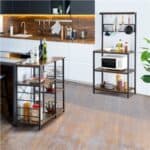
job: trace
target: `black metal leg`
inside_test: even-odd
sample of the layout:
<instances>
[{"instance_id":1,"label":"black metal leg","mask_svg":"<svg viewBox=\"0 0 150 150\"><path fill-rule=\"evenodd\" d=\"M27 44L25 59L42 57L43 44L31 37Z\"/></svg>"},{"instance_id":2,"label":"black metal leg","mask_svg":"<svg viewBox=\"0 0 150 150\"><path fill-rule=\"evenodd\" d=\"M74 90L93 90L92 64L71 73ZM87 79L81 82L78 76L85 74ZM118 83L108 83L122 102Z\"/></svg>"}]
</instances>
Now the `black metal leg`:
<instances>
[{"instance_id":1,"label":"black metal leg","mask_svg":"<svg viewBox=\"0 0 150 150\"><path fill-rule=\"evenodd\" d=\"M63 113L65 110L65 89L64 76L64 71L65 73L64 66L64 59L62 59L62 78L63 90L62 89L63 95Z\"/></svg>"},{"instance_id":2,"label":"black metal leg","mask_svg":"<svg viewBox=\"0 0 150 150\"><path fill-rule=\"evenodd\" d=\"M41 77L41 67L39 65L39 107L40 105L39 110L39 131L41 128L41 83L40 85ZM43 109L44 109L44 108L43 107ZM42 113L43 113L43 112L42 111Z\"/></svg>"},{"instance_id":3,"label":"black metal leg","mask_svg":"<svg viewBox=\"0 0 150 150\"><path fill-rule=\"evenodd\" d=\"M57 114L56 110L57 112L56 107L57 100L56 102L57 97L56 84L57 80L56 82L57 78L56 80L56 60L54 63L54 78L55 82L54 80L55 89L54 87L55 91L54 97L55 109L55 119L56 117L56 112Z\"/></svg>"},{"instance_id":4,"label":"black metal leg","mask_svg":"<svg viewBox=\"0 0 150 150\"><path fill-rule=\"evenodd\" d=\"M93 92L95 95L95 52L93 52Z\"/></svg>"},{"instance_id":5,"label":"black metal leg","mask_svg":"<svg viewBox=\"0 0 150 150\"><path fill-rule=\"evenodd\" d=\"M35 97L36 99L35 92L35 87L33 87L33 101L35 104ZM37 68L33 68L33 77L37 76L36 75L35 70Z\"/></svg>"},{"instance_id":6,"label":"black metal leg","mask_svg":"<svg viewBox=\"0 0 150 150\"><path fill-rule=\"evenodd\" d=\"M137 22L137 15L135 12L135 38L134 45L135 43L134 48L135 48L134 57L134 70L135 68L134 75L134 94L136 94L136 51L137 45L136 47L137 35L137 30L136 26Z\"/></svg>"},{"instance_id":7,"label":"black metal leg","mask_svg":"<svg viewBox=\"0 0 150 150\"><path fill-rule=\"evenodd\" d=\"M45 109L45 99L44 86L42 86L42 92L44 92L40 94L42 94L43 106L43 114L45 112L44 107ZM45 67L43 65L43 69L42 72L44 72Z\"/></svg>"},{"instance_id":8,"label":"black metal leg","mask_svg":"<svg viewBox=\"0 0 150 150\"><path fill-rule=\"evenodd\" d=\"M129 86L130 81L129 83L130 77L129 79L130 75L129 77L130 74L129 73L128 71L127 77L127 90L128 88L127 93L127 98L129 98L129 93L130 95L129 91L130 93L130 88L129 90L130 86L129 88L130 84ZM129 60L130 58L128 53L127 58L127 68L129 72L130 67L129 69Z\"/></svg>"}]
</instances>

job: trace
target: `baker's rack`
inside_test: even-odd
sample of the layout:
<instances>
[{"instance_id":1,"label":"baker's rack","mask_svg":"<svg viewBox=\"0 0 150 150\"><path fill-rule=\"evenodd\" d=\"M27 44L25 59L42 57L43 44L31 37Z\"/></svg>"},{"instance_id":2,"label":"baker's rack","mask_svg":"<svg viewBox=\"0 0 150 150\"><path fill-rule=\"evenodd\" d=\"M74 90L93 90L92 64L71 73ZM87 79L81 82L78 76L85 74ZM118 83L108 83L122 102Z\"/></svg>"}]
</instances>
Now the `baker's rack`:
<instances>
[{"instance_id":1,"label":"baker's rack","mask_svg":"<svg viewBox=\"0 0 150 150\"><path fill-rule=\"evenodd\" d=\"M37 126L39 129L51 120L62 114L65 110L65 91L64 70L64 57L53 57L49 59L48 60L37 63L30 63L30 60L24 61L26 62L17 63L16 68L16 98L16 124L19 125L26 125ZM24 70L27 69L30 75L24 79L22 77L20 69ZM32 107L34 103L40 107L35 111L37 112L38 110L38 114L35 115L37 116L33 116L32 111L33 113L33 109ZM29 102L30 106L29 107L25 107L25 102ZM48 110L47 107L50 101L52 103L51 108L50 106ZM46 70L48 73L46 77L44 77L45 75L44 74ZM21 107L19 103L24 103ZM26 96L21 96L24 95Z\"/></svg>"},{"instance_id":2,"label":"baker's rack","mask_svg":"<svg viewBox=\"0 0 150 150\"><path fill-rule=\"evenodd\" d=\"M136 94L136 48L137 32L136 28L137 24L137 16L136 12L102 12L100 13L101 17L101 49L94 50L93 53L93 93L102 94L109 94L117 96L125 96L128 98L133 95ZM127 52L122 52L108 51L104 50L104 36L106 32L105 26L113 26L113 24L110 24L104 23L104 17L110 15L110 16L127 15L133 15L134 17L134 23L132 24L134 37L134 49ZM98 53L100 57L102 57L107 54L112 55L123 55L127 56L127 69L123 70L115 70L106 69L100 66L96 66L96 55L98 55ZM103 88L101 85L103 82L104 84L104 78L106 73L113 74L121 74L126 76L127 84L127 91L118 91L116 88L112 89ZM96 73L100 73L101 75L101 79L100 83L101 84L96 84ZM123 32L122 33L125 31L117 30L119 31L108 31L111 33L115 33L115 34ZM131 56L133 56L133 65L131 69L131 66ZM133 84L131 87L131 75L133 78ZM126 26L129 24L123 24ZM114 84L113 86L115 86Z\"/></svg>"}]
</instances>

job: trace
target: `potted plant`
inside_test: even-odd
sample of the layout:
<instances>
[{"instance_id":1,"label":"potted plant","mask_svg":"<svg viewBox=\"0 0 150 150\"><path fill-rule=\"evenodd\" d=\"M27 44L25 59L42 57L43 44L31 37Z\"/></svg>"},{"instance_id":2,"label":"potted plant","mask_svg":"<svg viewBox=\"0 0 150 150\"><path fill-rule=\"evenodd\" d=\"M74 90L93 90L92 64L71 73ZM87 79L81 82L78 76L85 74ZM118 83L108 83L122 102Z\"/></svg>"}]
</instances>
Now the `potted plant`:
<instances>
[{"instance_id":1,"label":"potted plant","mask_svg":"<svg viewBox=\"0 0 150 150\"><path fill-rule=\"evenodd\" d=\"M141 55L141 61L143 62L144 68L146 71L150 72L150 47L149 45L149 47L143 47L142 49L144 50ZM141 79L146 83L150 83L150 74L146 74L142 76ZM143 39L148 43L146 44L149 44L150 45L150 40L150 39L146 38Z\"/></svg>"}]
</instances>

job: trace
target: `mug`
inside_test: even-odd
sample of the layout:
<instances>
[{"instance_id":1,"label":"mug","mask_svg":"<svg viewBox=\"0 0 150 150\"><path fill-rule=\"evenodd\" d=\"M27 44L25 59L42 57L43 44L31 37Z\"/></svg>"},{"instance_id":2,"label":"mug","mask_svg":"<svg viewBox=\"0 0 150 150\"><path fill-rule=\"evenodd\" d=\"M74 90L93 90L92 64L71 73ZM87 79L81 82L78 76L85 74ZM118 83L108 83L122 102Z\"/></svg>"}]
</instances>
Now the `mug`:
<instances>
[{"instance_id":1,"label":"mug","mask_svg":"<svg viewBox=\"0 0 150 150\"><path fill-rule=\"evenodd\" d=\"M53 8L52 11L53 14L58 14L58 8Z\"/></svg>"}]
</instances>

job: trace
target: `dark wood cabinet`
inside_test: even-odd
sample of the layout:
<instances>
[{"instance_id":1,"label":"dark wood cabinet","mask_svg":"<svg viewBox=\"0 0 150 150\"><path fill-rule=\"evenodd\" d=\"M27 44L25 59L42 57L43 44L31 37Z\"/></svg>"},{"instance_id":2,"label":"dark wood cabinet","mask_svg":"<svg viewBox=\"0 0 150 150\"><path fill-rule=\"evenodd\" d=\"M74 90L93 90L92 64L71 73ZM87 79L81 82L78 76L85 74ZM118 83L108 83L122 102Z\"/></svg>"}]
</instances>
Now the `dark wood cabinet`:
<instances>
[{"instance_id":1,"label":"dark wood cabinet","mask_svg":"<svg viewBox=\"0 0 150 150\"><path fill-rule=\"evenodd\" d=\"M3 0L0 2L1 6L0 4L1 7L0 12L2 14L51 14L51 7L50 3L51 4L50 0L48 1L49 0L42 1L36 0L32 1L28 0L24 1L23 0L21 1L17 0L19 1L12 0L8 1Z\"/></svg>"},{"instance_id":2,"label":"dark wood cabinet","mask_svg":"<svg viewBox=\"0 0 150 150\"><path fill-rule=\"evenodd\" d=\"M0 0L0 13L3 14L7 14L5 13L10 14L14 13L13 10L13 0L7 1L2 0L1 2Z\"/></svg>"},{"instance_id":3,"label":"dark wood cabinet","mask_svg":"<svg viewBox=\"0 0 150 150\"><path fill-rule=\"evenodd\" d=\"M16 14L23 14L26 13L24 14L28 13L26 14L30 13L30 5L29 1L13 1L13 13Z\"/></svg>"},{"instance_id":4,"label":"dark wood cabinet","mask_svg":"<svg viewBox=\"0 0 150 150\"><path fill-rule=\"evenodd\" d=\"M71 14L95 14L95 0L71 0Z\"/></svg>"},{"instance_id":5,"label":"dark wood cabinet","mask_svg":"<svg viewBox=\"0 0 150 150\"><path fill-rule=\"evenodd\" d=\"M37 1L30 1L30 10L29 8L30 14L51 14L51 2L47 0L43 1L39 1L35 0Z\"/></svg>"},{"instance_id":6,"label":"dark wood cabinet","mask_svg":"<svg viewBox=\"0 0 150 150\"><path fill-rule=\"evenodd\" d=\"M52 9L57 9L59 15L60 14L70 14L70 0L51 0L51 13L54 14L55 14L54 10Z\"/></svg>"},{"instance_id":7,"label":"dark wood cabinet","mask_svg":"<svg viewBox=\"0 0 150 150\"><path fill-rule=\"evenodd\" d=\"M57 12L58 10L58 14L94 14L95 12L95 0L41 0L43 1L35 0L31 0L33 1L27 0L11 0L5 1L7 0L1 0L0 3L0 13L3 14L52 14L56 11Z\"/></svg>"}]
</instances>

